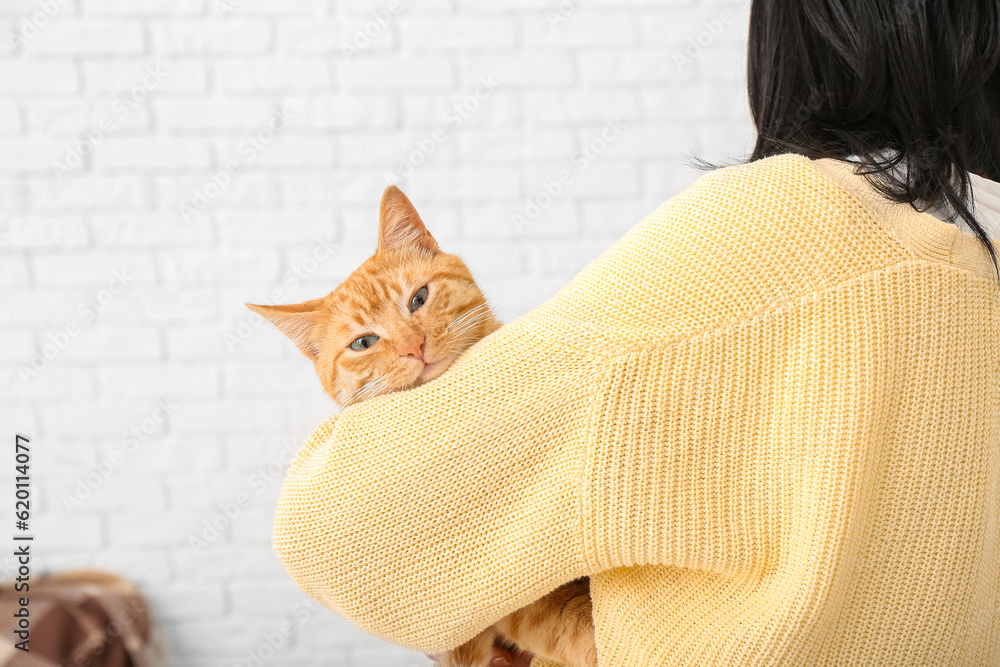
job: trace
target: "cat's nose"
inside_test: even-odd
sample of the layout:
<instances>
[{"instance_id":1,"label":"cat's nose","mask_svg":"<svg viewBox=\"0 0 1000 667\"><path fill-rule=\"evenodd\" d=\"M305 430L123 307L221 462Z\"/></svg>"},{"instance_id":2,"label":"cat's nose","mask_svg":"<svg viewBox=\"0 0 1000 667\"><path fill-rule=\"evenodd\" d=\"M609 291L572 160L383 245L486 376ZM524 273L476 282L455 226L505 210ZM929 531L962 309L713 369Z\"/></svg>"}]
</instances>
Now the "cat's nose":
<instances>
[{"instance_id":1,"label":"cat's nose","mask_svg":"<svg viewBox=\"0 0 1000 667\"><path fill-rule=\"evenodd\" d=\"M423 362L424 342L424 337L418 334L413 334L405 343L400 346L399 355L405 357L413 357Z\"/></svg>"}]
</instances>

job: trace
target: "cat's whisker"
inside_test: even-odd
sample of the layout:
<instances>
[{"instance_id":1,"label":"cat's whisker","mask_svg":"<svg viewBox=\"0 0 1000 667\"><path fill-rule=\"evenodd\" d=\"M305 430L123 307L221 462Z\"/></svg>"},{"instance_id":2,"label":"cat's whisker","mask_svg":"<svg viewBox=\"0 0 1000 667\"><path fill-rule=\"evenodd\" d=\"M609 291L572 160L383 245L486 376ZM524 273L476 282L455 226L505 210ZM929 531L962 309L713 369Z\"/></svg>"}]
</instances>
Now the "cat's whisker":
<instances>
[{"instance_id":1,"label":"cat's whisker","mask_svg":"<svg viewBox=\"0 0 1000 667\"><path fill-rule=\"evenodd\" d=\"M448 352L461 352L463 351L473 344L479 341L482 337L477 334L470 334L449 340L445 347Z\"/></svg>"},{"instance_id":2,"label":"cat's whisker","mask_svg":"<svg viewBox=\"0 0 1000 667\"><path fill-rule=\"evenodd\" d=\"M490 314L489 307L487 304L480 304L457 318L446 328L450 330L465 323L469 318L485 317Z\"/></svg>"},{"instance_id":3,"label":"cat's whisker","mask_svg":"<svg viewBox=\"0 0 1000 667\"><path fill-rule=\"evenodd\" d=\"M477 313L475 311L471 311L456 318L452 323L447 326L447 329L453 329L460 326L470 317Z\"/></svg>"},{"instance_id":4,"label":"cat's whisker","mask_svg":"<svg viewBox=\"0 0 1000 667\"><path fill-rule=\"evenodd\" d=\"M377 395L381 394L386 387L385 385L376 385L371 387L355 401L358 403L363 402Z\"/></svg>"},{"instance_id":5,"label":"cat's whisker","mask_svg":"<svg viewBox=\"0 0 1000 667\"><path fill-rule=\"evenodd\" d=\"M454 335L461 335L474 329L491 318L491 313L484 313L462 324L464 325L458 329L448 332Z\"/></svg>"},{"instance_id":6,"label":"cat's whisker","mask_svg":"<svg viewBox=\"0 0 1000 667\"><path fill-rule=\"evenodd\" d=\"M357 388L346 398L342 404L342 407L346 407L355 403L365 400L359 397L364 396L374 387L376 391L380 386L385 384L384 378L376 378L361 385Z\"/></svg>"}]
</instances>

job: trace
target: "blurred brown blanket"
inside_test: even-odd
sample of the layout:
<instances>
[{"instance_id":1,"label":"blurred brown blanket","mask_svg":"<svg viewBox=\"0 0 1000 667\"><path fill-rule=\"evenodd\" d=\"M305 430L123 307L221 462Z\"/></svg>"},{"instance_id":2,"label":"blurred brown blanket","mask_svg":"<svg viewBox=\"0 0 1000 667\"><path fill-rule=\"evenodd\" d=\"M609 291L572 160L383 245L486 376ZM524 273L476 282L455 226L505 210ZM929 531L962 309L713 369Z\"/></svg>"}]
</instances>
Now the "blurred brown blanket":
<instances>
[{"instance_id":1,"label":"blurred brown blanket","mask_svg":"<svg viewBox=\"0 0 1000 667\"><path fill-rule=\"evenodd\" d=\"M145 602L132 584L116 575L95 570L78 570L32 579L28 593L14 591L14 581L3 582L0 592L0 667L152 667L144 651L150 634L150 620ZM16 648L21 639L16 634L19 619L15 616L22 608L21 597L29 598L28 611L30 622L30 653Z\"/></svg>"}]
</instances>

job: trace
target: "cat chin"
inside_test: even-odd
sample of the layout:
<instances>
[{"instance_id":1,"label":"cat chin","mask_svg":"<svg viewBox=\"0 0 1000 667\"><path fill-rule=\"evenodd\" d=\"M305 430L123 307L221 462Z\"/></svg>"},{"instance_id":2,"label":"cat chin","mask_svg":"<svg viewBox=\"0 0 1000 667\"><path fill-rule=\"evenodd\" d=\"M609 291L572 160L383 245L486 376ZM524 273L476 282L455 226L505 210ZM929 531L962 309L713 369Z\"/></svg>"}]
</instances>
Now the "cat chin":
<instances>
[{"instance_id":1,"label":"cat chin","mask_svg":"<svg viewBox=\"0 0 1000 667\"><path fill-rule=\"evenodd\" d=\"M430 364L426 364L419 374L414 382L415 386L419 386L436 378L442 374L446 369L446 365L439 362L435 362Z\"/></svg>"},{"instance_id":2,"label":"cat chin","mask_svg":"<svg viewBox=\"0 0 1000 667\"><path fill-rule=\"evenodd\" d=\"M426 364L420 372L415 382L415 386L419 386L436 378L445 372L454 360L457 355L453 354L431 363Z\"/></svg>"}]
</instances>

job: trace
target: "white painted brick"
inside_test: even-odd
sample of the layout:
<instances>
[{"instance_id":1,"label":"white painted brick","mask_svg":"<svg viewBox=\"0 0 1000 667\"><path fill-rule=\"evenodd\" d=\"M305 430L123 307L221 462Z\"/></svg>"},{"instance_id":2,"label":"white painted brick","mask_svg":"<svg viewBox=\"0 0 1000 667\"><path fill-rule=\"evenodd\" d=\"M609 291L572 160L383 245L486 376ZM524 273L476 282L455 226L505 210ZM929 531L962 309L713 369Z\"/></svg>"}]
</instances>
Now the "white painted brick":
<instances>
[{"instance_id":1,"label":"white painted brick","mask_svg":"<svg viewBox=\"0 0 1000 667\"><path fill-rule=\"evenodd\" d=\"M153 102L153 107L157 116L161 121L161 127L171 130L228 130L251 129L263 127L267 121L275 112L274 106L270 101L262 99L243 99L228 97L226 98L197 99L189 100L172 99Z\"/></svg>"},{"instance_id":2,"label":"white painted brick","mask_svg":"<svg viewBox=\"0 0 1000 667\"><path fill-rule=\"evenodd\" d=\"M63 99L58 101L44 100L30 102L27 106L28 127L35 133L78 133L101 128L102 124L113 123L114 131L123 130L147 130L150 125L150 115L145 105L130 106L119 100L112 99L68 100ZM64 155L58 157L63 160Z\"/></svg>"},{"instance_id":3,"label":"white painted brick","mask_svg":"<svg viewBox=\"0 0 1000 667\"><path fill-rule=\"evenodd\" d=\"M18 406L0 405L0 418L6 424L12 424L12 430L17 433L24 434L34 438L39 431L38 424L39 422L36 410L28 406Z\"/></svg>"},{"instance_id":4,"label":"white painted brick","mask_svg":"<svg viewBox=\"0 0 1000 667\"><path fill-rule=\"evenodd\" d=\"M422 169L429 164L456 163L460 156L459 148L446 128L434 128L415 132L387 131L363 132L355 131L338 137L338 154L351 163L368 166L373 169L388 169L396 173L404 174L413 168Z\"/></svg>"},{"instance_id":5,"label":"white painted brick","mask_svg":"<svg viewBox=\"0 0 1000 667\"><path fill-rule=\"evenodd\" d=\"M638 96L627 90L611 94L607 92L581 91L564 92L538 91L526 92L524 96L527 116L541 122L565 125L568 120L574 123L604 122L608 118L620 118L634 123L639 120L641 107Z\"/></svg>"},{"instance_id":6,"label":"white painted brick","mask_svg":"<svg viewBox=\"0 0 1000 667\"><path fill-rule=\"evenodd\" d=\"M201 12L206 4L206 0L144 0L140 4L129 0L85 0L85 10L87 14L102 15L102 14L127 16L138 14L156 15L183 14L197 14Z\"/></svg>"},{"instance_id":7,"label":"white painted brick","mask_svg":"<svg viewBox=\"0 0 1000 667\"><path fill-rule=\"evenodd\" d=\"M230 399L228 400L202 400L182 406L181 410L173 424L178 433L206 433L229 434L266 433L281 433L284 422L284 409L273 400Z\"/></svg>"},{"instance_id":8,"label":"white painted brick","mask_svg":"<svg viewBox=\"0 0 1000 667\"><path fill-rule=\"evenodd\" d=\"M516 94L510 86L500 86L484 100L472 102L470 97L480 85L478 80L463 85L464 94L439 94L435 95L415 94L403 96L403 116L409 124L416 126L427 125L438 127L453 126L483 126L514 125L522 118L520 95Z\"/></svg>"},{"instance_id":9,"label":"white painted brick","mask_svg":"<svg viewBox=\"0 0 1000 667\"><path fill-rule=\"evenodd\" d=\"M721 44L707 50L695 60L695 64L700 75L699 80L706 82L724 82L740 88L745 88L746 66L746 60L744 51L725 47Z\"/></svg>"},{"instance_id":10,"label":"white painted brick","mask_svg":"<svg viewBox=\"0 0 1000 667\"><path fill-rule=\"evenodd\" d=\"M351 96L339 95L286 98L288 103L295 111L294 125L298 128L337 128L390 127L400 122L395 100L390 96L382 95Z\"/></svg>"},{"instance_id":11,"label":"white painted brick","mask_svg":"<svg viewBox=\"0 0 1000 667\"><path fill-rule=\"evenodd\" d=\"M641 95L644 113L646 117L664 121L675 119L701 122L722 120L743 119L747 117L747 99L745 90L724 88L706 89L701 86L694 85L682 88L673 88L666 90L644 90ZM714 129L714 122L706 126Z\"/></svg>"},{"instance_id":12,"label":"white painted brick","mask_svg":"<svg viewBox=\"0 0 1000 667\"><path fill-rule=\"evenodd\" d=\"M135 176L112 176L84 174L78 171L70 176L60 179L47 178L28 179L28 193L33 206L40 211L70 211L91 210L97 208L118 211L146 207L151 203L149 184L142 178Z\"/></svg>"},{"instance_id":13,"label":"white painted brick","mask_svg":"<svg viewBox=\"0 0 1000 667\"><path fill-rule=\"evenodd\" d=\"M696 175L685 175L685 171L676 167L670 170L671 178L665 178L657 184L656 189L647 188L655 194L639 197L621 197L583 203L581 207L583 216L583 227L587 238L602 238L616 240L642 221L662 203L679 192L694 179ZM682 175L679 181L676 175Z\"/></svg>"},{"instance_id":14,"label":"white painted brick","mask_svg":"<svg viewBox=\"0 0 1000 667\"><path fill-rule=\"evenodd\" d=\"M377 645L377 640L373 640L370 635L363 635L347 620L325 607L314 607L305 603L302 608L304 613L310 613L309 619L303 623L304 631L299 638L299 647L308 654L325 654L329 652L334 652L339 648L352 645L356 648L369 648L373 645ZM411 667L426 664L422 662L410 663ZM374 664L382 665L386 663L379 662Z\"/></svg>"},{"instance_id":15,"label":"white painted brick","mask_svg":"<svg viewBox=\"0 0 1000 667\"><path fill-rule=\"evenodd\" d=\"M45 324L49 327L43 332L47 335L57 324L60 331L66 323L78 317L77 308L83 300L79 291L73 293L52 289L48 289L44 299L40 299L38 294L24 291L10 292L0 292L0 303L11 322L38 325Z\"/></svg>"},{"instance_id":16,"label":"white painted brick","mask_svg":"<svg viewBox=\"0 0 1000 667\"><path fill-rule=\"evenodd\" d=\"M194 394L211 396L218 394L220 384L218 371L210 366L172 363L168 365L132 363L126 366L112 366L106 365L96 369L97 378L103 396L112 397L135 397L146 396L155 397L169 395L173 396Z\"/></svg>"},{"instance_id":17,"label":"white painted brick","mask_svg":"<svg viewBox=\"0 0 1000 667\"><path fill-rule=\"evenodd\" d=\"M7 56L15 54L19 44L27 40L26 35L32 35L34 29L30 25L29 19L22 19L18 21L13 21L4 19L0 21L0 56Z\"/></svg>"},{"instance_id":18,"label":"white painted brick","mask_svg":"<svg viewBox=\"0 0 1000 667\"><path fill-rule=\"evenodd\" d=\"M165 290L155 290L138 284L116 296L112 307L108 307L103 319L110 325L140 325L147 322L162 326L167 323L197 321L211 321L217 314L217 297L213 292L203 289Z\"/></svg>"},{"instance_id":19,"label":"white painted brick","mask_svg":"<svg viewBox=\"0 0 1000 667\"><path fill-rule=\"evenodd\" d=\"M748 14L748 3L734 2L723 0L718 2L702 2L698 8L692 11L663 13L652 13L641 22L644 42L652 44L669 42L685 49L691 47L691 54L695 54L700 50L724 43L732 45L745 44Z\"/></svg>"},{"instance_id":20,"label":"white painted brick","mask_svg":"<svg viewBox=\"0 0 1000 667\"><path fill-rule=\"evenodd\" d=\"M340 170L331 173L328 187L334 188L339 202L363 203L372 206L380 197L386 186L390 184L386 179L385 174L375 170ZM287 188L288 180L283 178L283 183Z\"/></svg>"},{"instance_id":21,"label":"white painted brick","mask_svg":"<svg viewBox=\"0 0 1000 667\"><path fill-rule=\"evenodd\" d=\"M18 106L11 101L7 100L0 100L0 132L9 133L17 132L21 127Z\"/></svg>"},{"instance_id":22,"label":"white painted brick","mask_svg":"<svg viewBox=\"0 0 1000 667\"><path fill-rule=\"evenodd\" d=\"M40 551L44 553L100 549L103 542L103 533L100 519L96 516L79 514L70 516L63 514L50 513L33 517L31 525L35 535L35 543Z\"/></svg>"},{"instance_id":23,"label":"white painted brick","mask_svg":"<svg viewBox=\"0 0 1000 667\"><path fill-rule=\"evenodd\" d=\"M562 198L556 198L552 204L542 209L541 214L532 218L527 211L527 199L501 205L477 206L474 215L465 220L463 227L466 237L478 240L491 239L495 241L507 241L516 240L523 244L530 237L572 237L578 228L574 213L575 209L569 201L569 195ZM530 196L534 199L539 193L543 192L543 183L539 182ZM518 226L514 216L526 218L530 223Z\"/></svg>"},{"instance_id":24,"label":"white painted brick","mask_svg":"<svg viewBox=\"0 0 1000 667\"><path fill-rule=\"evenodd\" d=\"M151 360L160 358L162 353L161 339L158 330L153 328L129 328L117 326L112 329L97 328L84 331L81 335L74 339L58 358L59 361L92 362L96 359L104 359L118 361L141 360Z\"/></svg>"},{"instance_id":25,"label":"white painted brick","mask_svg":"<svg viewBox=\"0 0 1000 667\"><path fill-rule=\"evenodd\" d=\"M419 17L411 15L401 17L396 21L404 47L416 50L468 49L482 50L511 49L517 41L518 24L513 20L496 17L490 18L456 17Z\"/></svg>"},{"instance_id":26,"label":"white painted brick","mask_svg":"<svg viewBox=\"0 0 1000 667\"><path fill-rule=\"evenodd\" d=\"M156 440L144 442L142 448L129 455L129 466L143 470L156 470L165 479L180 473L188 474L197 473L203 476L215 474L222 466L222 449L217 438L186 435L182 437L165 435ZM108 458L115 449L122 450L121 442L100 442L98 449L101 457Z\"/></svg>"},{"instance_id":27,"label":"white painted brick","mask_svg":"<svg viewBox=\"0 0 1000 667\"><path fill-rule=\"evenodd\" d=\"M216 653L231 652L231 657L223 664L232 665L237 663L250 664L247 655L252 650L256 655L260 655L259 648L264 647L266 656L272 655L265 635L278 632L282 622L287 622L279 612L274 618L245 618L239 622L217 618L209 619L192 619L185 622L165 623L162 627L171 645L175 647L175 659L179 660L178 665L188 665L191 656L200 654L203 658L207 648ZM271 665L282 652L278 652L264 664ZM288 650L290 642L283 647L284 652Z\"/></svg>"},{"instance_id":28,"label":"white painted brick","mask_svg":"<svg viewBox=\"0 0 1000 667\"><path fill-rule=\"evenodd\" d=\"M361 264L373 251L377 242L378 216L377 195L360 204L344 205L338 207L339 220L341 228L345 253L350 257L344 260L348 266ZM461 222L467 215L459 211L457 207L447 202L435 201L426 198L426 193L420 189L407 187L406 192L420 212L421 216L436 239L443 243L448 243L450 239L459 238Z\"/></svg>"},{"instance_id":29,"label":"white painted brick","mask_svg":"<svg viewBox=\"0 0 1000 667\"><path fill-rule=\"evenodd\" d=\"M191 620L203 617L220 618L226 610L226 596L222 586L197 586L180 583L171 583L154 586L144 586L140 591L152 601L151 611L160 622Z\"/></svg>"},{"instance_id":30,"label":"white painted brick","mask_svg":"<svg viewBox=\"0 0 1000 667\"><path fill-rule=\"evenodd\" d=\"M303 364L291 364L284 362L266 362L228 366L225 371L225 393L230 396L266 396L272 393L287 396L304 393L310 394L321 386L312 366L303 356Z\"/></svg>"},{"instance_id":31,"label":"white painted brick","mask_svg":"<svg viewBox=\"0 0 1000 667\"><path fill-rule=\"evenodd\" d=\"M246 613L266 614L276 609L283 609L290 610L297 605L303 605L301 609L310 609L304 605L312 600L293 584L274 584L246 583L244 584L233 584L228 587L230 598L234 607Z\"/></svg>"},{"instance_id":32,"label":"white painted brick","mask_svg":"<svg viewBox=\"0 0 1000 667\"><path fill-rule=\"evenodd\" d=\"M239 502L238 508L243 509L243 497L248 504L255 491L247 482L247 474L234 470L230 470L215 474L212 485L204 485L202 477L178 476L168 480L168 487L172 505L183 510L203 513L207 516L221 510L219 506Z\"/></svg>"},{"instance_id":33,"label":"white painted brick","mask_svg":"<svg viewBox=\"0 0 1000 667\"><path fill-rule=\"evenodd\" d=\"M269 547L257 546L237 548L224 544L213 544L211 549L195 553L190 549L186 548L174 554L174 560L179 571L183 572L190 580L207 582L231 580L247 582L266 580L273 581L280 577L287 576L275 552Z\"/></svg>"},{"instance_id":34,"label":"white painted brick","mask_svg":"<svg viewBox=\"0 0 1000 667\"><path fill-rule=\"evenodd\" d=\"M20 362L28 358L34 350L33 336L30 332L22 330L15 331L9 330L0 331L0 360L7 361L16 361Z\"/></svg>"},{"instance_id":35,"label":"white painted brick","mask_svg":"<svg viewBox=\"0 0 1000 667\"><path fill-rule=\"evenodd\" d=\"M240 250L231 250L223 251L213 250L191 251L167 255L161 262L164 280L169 283L212 285L232 284L243 285L252 280L263 280L278 276L281 263L280 254L273 250L261 249L256 251Z\"/></svg>"},{"instance_id":36,"label":"white painted brick","mask_svg":"<svg viewBox=\"0 0 1000 667\"><path fill-rule=\"evenodd\" d=\"M226 164L230 161L235 161L244 169L249 170L267 167L278 167L295 168L302 167L331 166L335 163L334 141L324 136L297 136L292 134L289 128L273 134L269 143L266 142L267 133L261 134L262 130L253 130L235 140L226 140L219 143L217 150L221 164Z\"/></svg>"},{"instance_id":37,"label":"white painted brick","mask_svg":"<svg viewBox=\"0 0 1000 667\"><path fill-rule=\"evenodd\" d=\"M561 128L549 128L531 131L508 129L495 130L464 128L456 134L455 141L468 160L485 162L565 159L572 155L576 144L575 131Z\"/></svg>"},{"instance_id":38,"label":"white painted brick","mask_svg":"<svg viewBox=\"0 0 1000 667\"><path fill-rule=\"evenodd\" d=\"M407 178L405 187L401 185L404 191L408 188L425 193L425 196L431 199L452 200L470 198L494 199L498 197L515 197L521 194L520 180L517 174L504 167L494 167L478 166L458 167L430 165L426 168L417 170L412 177Z\"/></svg>"},{"instance_id":39,"label":"white painted brick","mask_svg":"<svg viewBox=\"0 0 1000 667\"><path fill-rule=\"evenodd\" d=\"M230 462L233 467L259 474L262 467L274 464L283 468L282 459L294 454L300 448L302 439L298 435L294 438L287 436L283 437L252 435L226 437L225 450L226 459ZM295 368L301 365L308 365L308 361L303 357L295 360L306 364L283 362L280 363L289 368Z\"/></svg>"},{"instance_id":40,"label":"white painted brick","mask_svg":"<svg viewBox=\"0 0 1000 667\"><path fill-rule=\"evenodd\" d=\"M173 404L173 399L163 399L159 397L153 400L143 399L139 401L118 401L112 404L76 401L42 409L40 415L46 434L55 437L73 437L82 432L95 436L120 438L123 445L131 429L140 427L159 407L161 399L168 402L164 404ZM160 432L166 427L166 423L161 421L158 425ZM179 409L183 409L184 405L180 404ZM176 413L177 408L171 408Z\"/></svg>"},{"instance_id":41,"label":"white painted brick","mask_svg":"<svg viewBox=\"0 0 1000 667\"><path fill-rule=\"evenodd\" d=\"M249 327L241 321L235 321L206 326L173 326L164 333L169 358L181 361L217 362L223 360L238 358L259 359L270 357L283 357L289 352L276 337L272 342L259 333L263 326ZM246 301L259 302L263 300L248 296ZM240 336L243 330L250 332L245 336Z\"/></svg>"},{"instance_id":42,"label":"white painted brick","mask_svg":"<svg viewBox=\"0 0 1000 667\"><path fill-rule=\"evenodd\" d=\"M325 14L330 8L330 0L285 0L280 3L275 3L270 0L238 0L238 2L232 2L232 6L238 6L239 13L256 14L268 14L278 16L284 16L300 14L307 14L318 16Z\"/></svg>"},{"instance_id":43,"label":"white painted brick","mask_svg":"<svg viewBox=\"0 0 1000 667\"><path fill-rule=\"evenodd\" d=\"M94 384L89 370L54 366L46 369L28 382L22 380L19 370L12 369L0 391L5 398L10 399L30 398L37 400L63 400L71 398L90 397L95 395ZM34 351L33 348L21 353L18 361L23 364Z\"/></svg>"},{"instance_id":44,"label":"white painted brick","mask_svg":"<svg viewBox=\"0 0 1000 667\"><path fill-rule=\"evenodd\" d=\"M4 155L6 159L0 164L0 168L4 171L23 172L51 172L53 163L63 160L66 153L67 146L65 142L52 139L0 139L0 154Z\"/></svg>"},{"instance_id":45,"label":"white painted brick","mask_svg":"<svg viewBox=\"0 0 1000 667\"><path fill-rule=\"evenodd\" d=\"M671 53L667 51L653 50L644 50L621 53L582 53L579 57L579 64L582 81L586 84L624 84L657 83L663 86L673 85L692 76L692 68L679 69Z\"/></svg>"},{"instance_id":46,"label":"white painted brick","mask_svg":"<svg viewBox=\"0 0 1000 667\"><path fill-rule=\"evenodd\" d=\"M280 476L276 476L268 487L258 495L252 497L251 504L240 516L240 520L234 521L230 530L232 543L236 545L245 546L255 545L259 546L271 544L273 527L274 507L277 503L284 472Z\"/></svg>"},{"instance_id":47,"label":"white painted brick","mask_svg":"<svg viewBox=\"0 0 1000 667\"><path fill-rule=\"evenodd\" d=\"M246 242L262 243L304 242L321 240L316 227L325 235L336 228L332 210L320 208L295 211L276 209L272 211L258 210L251 212L238 212L223 211L218 214L220 234L223 240L232 245L239 245Z\"/></svg>"},{"instance_id":48,"label":"white painted brick","mask_svg":"<svg viewBox=\"0 0 1000 667\"><path fill-rule=\"evenodd\" d=\"M110 542L131 549L158 547L187 548L189 538L197 534L199 526L204 517L199 513L171 510L166 516L162 513L135 512L126 507L119 511L108 516L107 523Z\"/></svg>"},{"instance_id":49,"label":"white painted brick","mask_svg":"<svg viewBox=\"0 0 1000 667\"><path fill-rule=\"evenodd\" d=\"M88 93L121 93L142 85L144 80L149 83L159 80L154 89L160 94L201 92L206 89L209 65L201 60L189 59L179 59L172 57L170 59L136 60L117 58L113 61L87 61L83 63L83 79Z\"/></svg>"},{"instance_id":50,"label":"white painted brick","mask_svg":"<svg viewBox=\"0 0 1000 667\"><path fill-rule=\"evenodd\" d=\"M220 89L226 91L268 91L289 90L299 92L305 90L330 90L334 84L331 62L329 58L277 58L264 60L230 59L215 64L214 77Z\"/></svg>"},{"instance_id":51,"label":"white painted brick","mask_svg":"<svg viewBox=\"0 0 1000 667\"><path fill-rule=\"evenodd\" d=\"M609 146L608 155L623 155L649 157L666 157L673 158L687 152L700 149L699 137L693 130L693 125L681 122L667 124L650 124L631 126L625 125L620 135ZM594 132L591 137L597 137L600 132Z\"/></svg>"},{"instance_id":52,"label":"white painted brick","mask_svg":"<svg viewBox=\"0 0 1000 667\"><path fill-rule=\"evenodd\" d=\"M638 195L640 182L638 171L634 165L630 164L617 163L610 159L595 161L574 179L573 185L574 191L588 197L599 196Z\"/></svg>"},{"instance_id":53,"label":"white painted brick","mask_svg":"<svg viewBox=\"0 0 1000 667\"><path fill-rule=\"evenodd\" d=\"M6 93L72 93L76 91L79 85L76 67L72 63L54 62L44 62L24 60L19 59L14 61L0 61L0 81L4 81L4 88Z\"/></svg>"},{"instance_id":54,"label":"white painted brick","mask_svg":"<svg viewBox=\"0 0 1000 667\"><path fill-rule=\"evenodd\" d=\"M601 47L631 47L637 39L635 24L637 18L629 14L591 13L586 16L577 16L565 21L552 21L545 13L523 19L521 28L525 43L528 47L584 47L588 48Z\"/></svg>"},{"instance_id":55,"label":"white painted brick","mask_svg":"<svg viewBox=\"0 0 1000 667\"><path fill-rule=\"evenodd\" d=\"M317 52L330 53L335 52L339 55L343 55L343 45L352 46L356 31L360 26L348 24L340 20L317 20L297 18L283 21L278 25L277 40L279 51L289 53L312 53ZM387 49L393 45L391 30L381 30L364 49L364 53Z\"/></svg>"},{"instance_id":56,"label":"white painted brick","mask_svg":"<svg viewBox=\"0 0 1000 667\"><path fill-rule=\"evenodd\" d=\"M101 170L120 169L188 169L207 168L210 163L209 145L203 141L195 139L128 138L120 137L110 137L94 151L93 160L95 169Z\"/></svg>"},{"instance_id":57,"label":"white painted brick","mask_svg":"<svg viewBox=\"0 0 1000 667\"><path fill-rule=\"evenodd\" d=\"M127 506L130 511L147 513L151 515L163 514L167 508L165 491L161 480L145 475L139 471L126 459L122 466L115 469L107 479L87 497L79 500L79 505L73 504L72 513L86 512L103 513L121 511L123 498L128 498ZM73 496L75 485L67 485L60 490L60 498L65 494ZM80 479L86 479L91 473L96 472L96 467L80 471ZM65 500L60 500L60 505L64 504Z\"/></svg>"},{"instance_id":58,"label":"white painted brick","mask_svg":"<svg viewBox=\"0 0 1000 667\"><path fill-rule=\"evenodd\" d=\"M0 230L9 225L13 216L21 217L18 214L27 208L26 188L22 181L8 178L0 179L0 204L3 208L4 213L0 214Z\"/></svg>"},{"instance_id":59,"label":"white painted brick","mask_svg":"<svg viewBox=\"0 0 1000 667\"><path fill-rule=\"evenodd\" d=\"M162 249L173 246L190 247L210 243L212 236L211 230L208 226L196 224L178 225L179 217L175 211L160 213L150 213L127 215L96 215L91 220L93 235L96 244L109 247L135 246Z\"/></svg>"},{"instance_id":60,"label":"white painted brick","mask_svg":"<svg viewBox=\"0 0 1000 667\"><path fill-rule=\"evenodd\" d=\"M567 85L573 83L575 76L572 56L559 53L540 55L531 54L525 55L518 54L506 55L475 56L464 59L462 71L462 80L468 83L473 83L483 76L491 75L498 80L501 89L511 86L515 87L538 84L551 85Z\"/></svg>"},{"instance_id":61,"label":"white painted brick","mask_svg":"<svg viewBox=\"0 0 1000 667\"><path fill-rule=\"evenodd\" d=\"M153 583L169 580L171 573L169 561L166 554L161 551L151 550L134 550L114 549L113 551L101 553L95 560L94 566L118 573L134 581Z\"/></svg>"},{"instance_id":62,"label":"white painted brick","mask_svg":"<svg viewBox=\"0 0 1000 667\"><path fill-rule=\"evenodd\" d=\"M311 171L280 175L281 188L283 200L290 206L297 206L321 204L328 204L339 201L338 193L335 187L336 177L332 172L315 172Z\"/></svg>"},{"instance_id":63,"label":"white painted brick","mask_svg":"<svg viewBox=\"0 0 1000 667\"><path fill-rule=\"evenodd\" d=\"M36 255L31 266L40 285L82 285L98 288L106 288L114 292L114 296L125 293L144 283L152 283L155 279L155 267L151 256L133 253L127 254L97 253L92 252L83 254Z\"/></svg>"},{"instance_id":64,"label":"white painted brick","mask_svg":"<svg viewBox=\"0 0 1000 667\"><path fill-rule=\"evenodd\" d=\"M76 487L100 462L95 446L84 438L72 435L66 437L50 436L46 438L46 447L34 449L31 461L49 474L34 480L40 483L39 500L47 505L41 512L56 511L60 512L69 511L75 513L78 509L70 509L69 504L61 497L66 493L76 494ZM48 369L46 373L57 373L58 369ZM89 490L84 485L82 496Z\"/></svg>"},{"instance_id":65,"label":"white painted brick","mask_svg":"<svg viewBox=\"0 0 1000 667\"><path fill-rule=\"evenodd\" d=\"M0 286L5 289L22 288L26 288L29 283L29 278L27 262L21 257L5 257L0 263Z\"/></svg>"},{"instance_id":66,"label":"white painted brick","mask_svg":"<svg viewBox=\"0 0 1000 667\"><path fill-rule=\"evenodd\" d=\"M143 51L145 42L141 25L138 21L86 19L82 20L60 15L58 20L54 20L34 38L24 44L24 51L28 54L60 54L64 55L81 54L120 54L139 53Z\"/></svg>"},{"instance_id":67,"label":"white painted brick","mask_svg":"<svg viewBox=\"0 0 1000 667\"><path fill-rule=\"evenodd\" d=\"M453 85L455 78L454 65L448 58L433 56L413 56L403 59L384 56L370 56L366 53L349 61L338 61L338 79L345 88L362 88L366 89L395 88L403 89L444 87Z\"/></svg>"},{"instance_id":68,"label":"white painted brick","mask_svg":"<svg viewBox=\"0 0 1000 667\"><path fill-rule=\"evenodd\" d=\"M428 659L425 655L412 650L401 647L389 645L377 645L379 646L361 647L351 652L352 660L359 665L380 665L404 667L432 667L434 663Z\"/></svg>"},{"instance_id":69,"label":"white painted brick","mask_svg":"<svg viewBox=\"0 0 1000 667\"><path fill-rule=\"evenodd\" d=\"M252 173L246 168L252 165L240 163L241 170L225 186L213 191L214 198L204 201L198 200L196 193L204 193L211 183L222 182L217 179L218 171L205 173L199 176L188 176L156 177L155 182L157 205L165 210L161 216L164 226L173 225L181 239L198 225L192 223L177 227L177 220L184 221L179 207L199 205L205 207L198 210L210 213L230 205L241 207L277 204L277 176L267 173ZM212 225L210 220L204 221L203 230L207 230ZM178 240L170 241L164 238L163 242L177 244ZM242 157L237 153L234 157Z\"/></svg>"},{"instance_id":70,"label":"white painted brick","mask_svg":"<svg viewBox=\"0 0 1000 667\"><path fill-rule=\"evenodd\" d=\"M6 0L0 7L0 15L12 15L42 24L42 20L37 20L33 14L40 11L46 13L50 19L64 12L69 15L78 13L78 0L56 0L55 6L42 7L38 0Z\"/></svg>"},{"instance_id":71,"label":"white painted brick","mask_svg":"<svg viewBox=\"0 0 1000 667\"><path fill-rule=\"evenodd\" d=\"M231 16L222 21L161 21L150 24L150 32L154 51L172 53L247 53L262 52L269 47L271 39L271 27L265 20L236 18Z\"/></svg>"}]
</instances>

